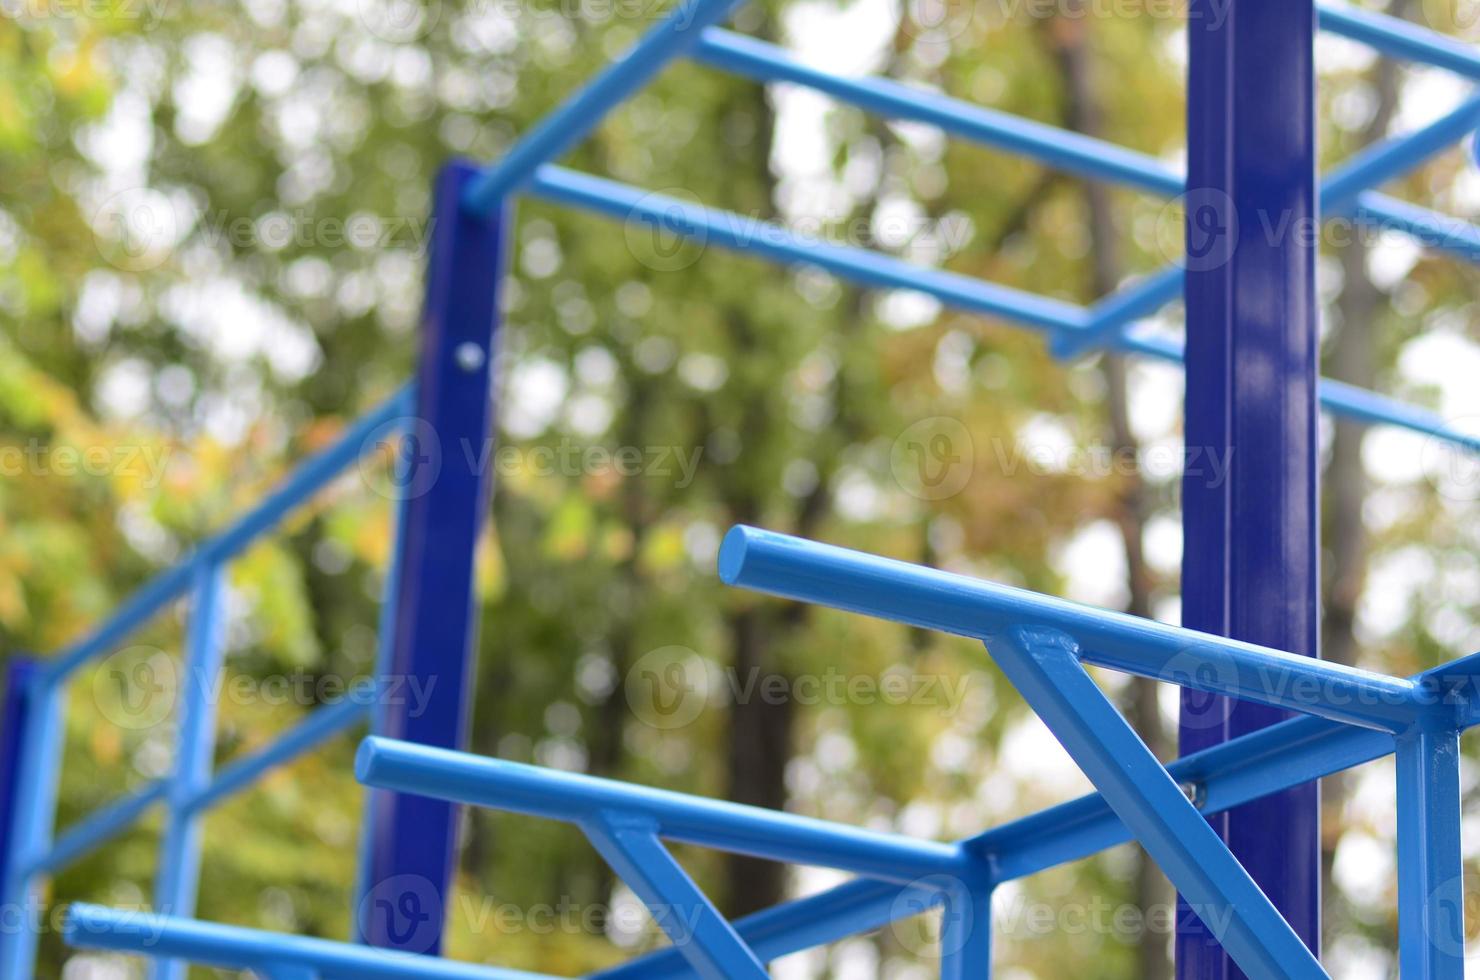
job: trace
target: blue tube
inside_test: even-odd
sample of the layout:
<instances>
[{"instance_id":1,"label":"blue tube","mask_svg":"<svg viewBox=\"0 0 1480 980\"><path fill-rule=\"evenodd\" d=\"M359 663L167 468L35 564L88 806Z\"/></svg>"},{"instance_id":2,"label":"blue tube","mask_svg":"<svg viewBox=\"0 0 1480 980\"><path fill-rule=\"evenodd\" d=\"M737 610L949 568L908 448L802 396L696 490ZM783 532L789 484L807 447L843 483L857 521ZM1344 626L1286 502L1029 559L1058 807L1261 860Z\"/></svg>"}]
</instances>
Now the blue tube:
<instances>
[{"instance_id":1,"label":"blue tube","mask_svg":"<svg viewBox=\"0 0 1480 980\"><path fill-rule=\"evenodd\" d=\"M785 82L808 87L887 118L904 119L932 125L950 134L1021 155L1081 176L1114 182L1173 197L1183 192L1184 179L1155 158L1112 143L889 80L874 78L851 79L800 64L781 47L717 28L706 29L693 53L695 59L712 67L763 82Z\"/></svg>"},{"instance_id":2,"label":"blue tube","mask_svg":"<svg viewBox=\"0 0 1480 980\"><path fill-rule=\"evenodd\" d=\"M57 684L89 660L106 653L170 602L186 592L200 567L230 559L329 482L367 450L366 440L383 426L410 412L414 404L414 387L408 386L351 425L335 444L301 464L258 505L214 537L202 543L192 556L158 575L133 594L108 620L96 627L92 633L43 666L44 684Z\"/></svg>"},{"instance_id":3,"label":"blue tube","mask_svg":"<svg viewBox=\"0 0 1480 980\"><path fill-rule=\"evenodd\" d=\"M1402 731L1420 714L1422 692L1414 682L1326 662L894 560L741 525L729 530L719 556L720 577L728 584L811 603L988 641L1024 623L1059 630L1078 641L1084 661L1113 669L1175 682L1209 692L1242 698L1370 728Z\"/></svg>"},{"instance_id":4,"label":"blue tube","mask_svg":"<svg viewBox=\"0 0 1480 980\"><path fill-rule=\"evenodd\" d=\"M870 250L805 239L778 225L737 214L699 206L655 193L646 193L623 184L546 165L539 170L529 191L537 197L599 213L625 222L640 221L727 249L753 253L778 261L813 265L868 287L914 290L934 296L955 307L987 315L1008 317L1046 330L1079 329L1087 326L1087 314L1081 307L951 272L917 266Z\"/></svg>"},{"instance_id":5,"label":"blue tube","mask_svg":"<svg viewBox=\"0 0 1480 980\"><path fill-rule=\"evenodd\" d=\"M726 17L739 0L685 0L626 53L527 133L501 161L484 171L468 188L463 199L466 207L476 214L487 215L529 179L540 166L549 163L583 139L614 108L644 86L670 62L697 42L702 31Z\"/></svg>"},{"instance_id":6,"label":"blue tube","mask_svg":"<svg viewBox=\"0 0 1480 980\"><path fill-rule=\"evenodd\" d=\"M1401 975L1426 980L1463 980L1465 973L1464 865L1461 857L1460 735L1452 728L1422 726L1404 734L1397 739L1398 888L1399 952Z\"/></svg>"},{"instance_id":7,"label":"blue tube","mask_svg":"<svg viewBox=\"0 0 1480 980\"><path fill-rule=\"evenodd\" d=\"M318 708L263 749L224 766L206 786L185 799L183 806L191 812L203 812L245 788L268 771L292 760L364 721L371 712L377 689L373 681L364 681L352 688L342 702Z\"/></svg>"},{"instance_id":8,"label":"blue tube","mask_svg":"<svg viewBox=\"0 0 1480 980\"><path fill-rule=\"evenodd\" d=\"M372 736L362 742L355 767L358 779L369 786L580 824L607 810L656 823L663 838L774 860L825 866L904 883L929 874L961 875L973 872L973 863L955 846L865 830L772 810L707 799Z\"/></svg>"},{"instance_id":9,"label":"blue tube","mask_svg":"<svg viewBox=\"0 0 1480 980\"><path fill-rule=\"evenodd\" d=\"M155 781L90 814L60 834L51 849L32 864L27 870L27 874L32 875L54 872L69 865L124 831L156 804L163 802L170 787L166 781Z\"/></svg>"},{"instance_id":10,"label":"blue tube","mask_svg":"<svg viewBox=\"0 0 1480 980\"><path fill-rule=\"evenodd\" d=\"M1248 975L1289 980L1314 980L1328 977L1313 955L1123 717L1087 674L1076 655L1073 639L1055 630L1024 627L1011 629L991 653L1004 673L1177 887L1178 891Z\"/></svg>"},{"instance_id":11,"label":"blue tube","mask_svg":"<svg viewBox=\"0 0 1480 980\"><path fill-rule=\"evenodd\" d=\"M1480 263L1480 228L1465 220L1442 214L1370 191L1359 195L1354 218L1367 226L1404 232L1418 241L1422 246L1446 252L1473 263Z\"/></svg>"},{"instance_id":12,"label":"blue tube","mask_svg":"<svg viewBox=\"0 0 1480 980\"><path fill-rule=\"evenodd\" d=\"M451 980L560 980L550 976L311 938L286 935L130 910L117 910L77 902L68 909L62 937L72 947L105 950L155 957L174 957L203 965L258 971L316 971L331 977L354 977L358 980Z\"/></svg>"},{"instance_id":13,"label":"blue tube","mask_svg":"<svg viewBox=\"0 0 1480 980\"><path fill-rule=\"evenodd\" d=\"M1480 126L1480 95L1472 95L1443 117L1413 132L1381 142L1354 155L1322 179L1320 191L1322 213L1340 213L1354 206L1359 194L1400 176L1465 138Z\"/></svg>"},{"instance_id":14,"label":"blue tube","mask_svg":"<svg viewBox=\"0 0 1480 980\"><path fill-rule=\"evenodd\" d=\"M1392 16L1358 8L1344 3L1322 2L1316 6L1320 26L1323 30L1361 42L1385 54L1404 59L1443 68L1472 79L1480 80L1480 58L1471 47L1439 33Z\"/></svg>"}]
</instances>

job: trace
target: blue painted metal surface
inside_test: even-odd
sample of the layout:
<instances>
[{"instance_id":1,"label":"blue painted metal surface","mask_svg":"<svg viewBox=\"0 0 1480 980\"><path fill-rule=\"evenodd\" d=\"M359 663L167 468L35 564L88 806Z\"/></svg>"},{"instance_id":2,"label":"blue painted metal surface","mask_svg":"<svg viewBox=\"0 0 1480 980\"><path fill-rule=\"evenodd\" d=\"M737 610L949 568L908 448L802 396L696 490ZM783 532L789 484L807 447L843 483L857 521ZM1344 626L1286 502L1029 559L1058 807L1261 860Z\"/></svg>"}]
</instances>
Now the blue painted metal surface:
<instances>
[{"instance_id":1,"label":"blue painted metal surface","mask_svg":"<svg viewBox=\"0 0 1480 980\"><path fill-rule=\"evenodd\" d=\"M0 841L10 842L15 834L17 818L16 802L20 787L27 711L28 694L39 665L32 657L17 654L9 658L6 664L3 689L0 693L0 750ZM9 845L0 848L0 884L11 878L11 864L20 858Z\"/></svg>"},{"instance_id":2,"label":"blue painted metal surface","mask_svg":"<svg viewBox=\"0 0 1480 980\"><path fill-rule=\"evenodd\" d=\"M1460 848L1460 768L1459 731L1452 724L1421 725L1399 737L1396 750L1397 764L1400 972L1404 980L1463 980L1465 973L1464 871Z\"/></svg>"},{"instance_id":3,"label":"blue painted metal surface","mask_svg":"<svg viewBox=\"0 0 1480 980\"><path fill-rule=\"evenodd\" d=\"M290 936L130 910L120 910L79 903L70 906L64 925L64 938L73 947L172 957L221 968L251 970L262 976L305 976L333 980L499 980L556 980L540 974L465 963L313 938Z\"/></svg>"},{"instance_id":4,"label":"blue painted metal surface","mask_svg":"<svg viewBox=\"0 0 1480 980\"><path fill-rule=\"evenodd\" d=\"M1314 657L1318 655L1319 611L1317 479L1319 463L1316 399L1318 348L1315 235L1267 234L1265 229L1315 227L1319 216L1315 180L1314 9L1282 0L1248 0L1222 22L1212 17L1212 0L1195 0L1189 42L1185 444L1226 462L1221 480L1190 468L1183 478L1182 618L1185 626ZM1211 818L1216 831L1309 948L1320 951L1319 784L1311 781ZM1287 712L1259 702L1226 700L1183 688L1179 748L1187 754L1283 720ZM1180 894L1175 964L1181 980L1215 980L1245 976L1219 947L1215 925L1195 915L1198 899ZM1328 195L1343 198L1422 157L1438 136L1427 134L1374 147L1325 183Z\"/></svg>"},{"instance_id":5,"label":"blue painted metal surface","mask_svg":"<svg viewBox=\"0 0 1480 980\"><path fill-rule=\"evenodd\" d=\"M1251 975L1267 978L1325 978L1319 963L1195 807L1104 694L1095 685L1079 662L1077 641L1056 630L1025 626L1013 629L991 647L993 657L1026 700L1223 945Z\"/></svg>"},{"instance_id":6,"label":"blue painted metal surface","mask_svg":"<svg viewBox=\"0 0 1480 980\"><path fill-rule=\"evenodd\" d=\"M191 917L195 912L201 856L202 830L199 813L189 806L192 798L210 785L216 739L216 693L224 663L227 583L224 567L212 564L199 569L192 594L191 616L177 716L174 765L164 800L169 808L156 877L153 903L156 911L178 917ZM184 980L189 966L181 961L157 960L152 975L157 980Z\"/></svg>"},{"instance_id":7,"label":"blue painted metal surface","mask_svg":"<svg viewBox=\"0 0 1480 980\"><path fill-rule=\"evenodd\" d=\"M437 179L433 207L434 234L428 264L417 409L402 446L405 466L399 486L403 499L389 674L401 690L422 690L426 697L381 703L377 721L383 733L423 744L453 747L465 745L471 699L477 619L473 561L492 486L490 467L494 434L491 374L505 254L502 207L489 220L470 213L461 204L478 173L470 164L456 161L445 166ZM369 851L359 901L358 934L373 945L422 953L437 951L455 861L456 811L446 802L376 793L370 800L366 833Z\"/></svg>"},{"instance_id":8,"label":"blue painted metal surface","mask_svg":"<svg viewBox=\"0 0 1480 980\"><path fill-rule=\"evenodd\" d=\"M628 221L635 215L666 229L781 262L813 263L866 286L920 290L960 308L1043 328L1063 357L1103 348L1177 362L1181 347L1128 329L1176 296L1184 276L1167 269L1084 308L869 252L806 241L779 228L548 166L676 57L687 55L737 75L809 86L877 113L921 122L1070 171L1166 195L1210 186L1205 174L1224 165L1239 176L1238 198L1284 193L1291 217L1315 216L1308 152L1310 16L1283 13L1267 0L1240 6L1232 31L1256 56L1229 63L1226 38L1193 38L1225 58L1194 57L1193 102L1206 107L1188 182L1145 155L879 79L839 79L797 64L778 48L717 29L734 0L686 0L635 47L528 134L500 163L480 173L456 164L438 182L438 238L428 284L428 349L415 421L410 390L355 425L335 447L305 465L252 512L146 586L90 635L30 679L14 819L0 874L7 909L26 906L41 876L76 859L161 802L176 814L161 881L165 898L193 890L191 829L198 814L277 764L370 716L373 730L451 745L459 742L470 638L471 555L486 486L477 472L446 474L447 461L487 458L488 371L508 195L522 190ZM1480 720L1480 704L1434 705L1433 686L1477 671L1469 659L1411 680L1334 668L1254 644L1230 642L850 552L740 529L727 540L721 570L728 580L779 594L1001 642L1009 670L1108 793L1064 804L950 846L874 836L849 828L516 767L511 770L411 746L406 769L376 778L444 797L439 803L371 797L364 880L369 892L401 870L445 880L451 823L434 816L432 834L403 833L409 815L450 815L447 801L481 802L579 822L650 902L694 908L706 935L606 972L604 976L752 975L758 963L940 904L947 910L942 976L984 976L990 952L990 887L1125 841L1129 822L1183 881L1225 900L1244 885L1232 872L1198 878L1189 854L1227 866L1221 851L1197 843L1193 807L1165 795L1171 780L1195 783L1203 814L1216 814L1395 750L1405 806L1400 820L1404 975L1455 976L1455 922L1458 815L1453 737ZM184 763L175 778L146 786L68 829L52 844L64 681L237 553L357 457L397 418L442 449L436 474L421 442L405 471L405 513L383 614L383 670L446 682L433 721L354 701L320 712L265 749L210 776L205 714L195 693L186 698ZM519 976L419 957L81 907L70 938L84 944L254 969L268 976ZM1020 642L1024 625L1064 632L1081 660L1257 702L1251 712L1316 714L1281 722L1127 777L1106 760L1136 753L1075 662ZM1373 190L1470 134L1480 120L1480 96L1420 130L1374 148L1335 168L1320 191L1321 207L1373 226L1400 230L1469 261L1480 259L1480 229ZM868 877L730 924L720 921L656 842L676 829L679 838L812 864L824 857ZM1310 311L1306 255L1280 277L1277 246L1189 276L1214 306L1237 297L1241 313L1272 297L1288 325ZM1480 80L1480 54L1394 18L1333 4L1318 5L1321 27L1391 54ZM1270 333L1242 339L1303 379L1254 414L1239 416L1237 371L1226 380L1225 446L1252 431L1296 438L1314 426L1308 350L1282 362L1275 312L1258 310ZM1388 397L1326 381L1318 394L1325 408L1368 423L1398 425L1480 451L1480 442ZM1246 906L1242 925L1224 937L1263 972L1312 975L1276 925ZM1232 537L1213 560L1246 589L1269 558ZM1291 510L1281 524L1286 559L1306 568L1312 543L1288 495L1267 505ZM0 976L29 976L35 934L0 935ZM1192 304L1190 387L1202 385L1202 307ZM1288 491L1314 463L1260 460ZM1238 70L1266 88L1217 93L1217 76ZM601 799L651 829L588 810ZM1258 154L1240 149L1252 121L1264 125ZM371 741L381 764L409 747ZM446 641L444 657L417 655L420 641ZM497 800L477 795L489 781L501 787ZM905 882L934 861L948 867ZM1286 631L1302 632L1286 609Z\"/></svg>"}]
</instances>

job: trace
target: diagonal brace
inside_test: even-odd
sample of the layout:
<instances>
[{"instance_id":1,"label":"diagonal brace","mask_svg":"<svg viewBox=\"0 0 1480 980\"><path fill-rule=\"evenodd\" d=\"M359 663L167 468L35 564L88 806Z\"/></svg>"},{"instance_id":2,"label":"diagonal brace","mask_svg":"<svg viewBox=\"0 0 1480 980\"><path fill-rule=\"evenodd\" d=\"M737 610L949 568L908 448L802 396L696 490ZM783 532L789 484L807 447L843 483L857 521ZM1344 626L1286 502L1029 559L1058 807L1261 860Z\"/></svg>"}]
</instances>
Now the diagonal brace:
<instances>
[{"instance_id":1,"label":"diagonal brace","mask_svg":"<svg viewBox=\"0 0 1480 980\"><path fill-rule=\"evenodd\" d=\"M704 980L742 980L768 977L764 966L658 839L658 825L645 817L604 812L592 819L582 821L581 826L588 838L621 879L637 894L689 964Z\"/></svg>"},{"instance_id":2,"label":"diagonal brace","mask_svg":"<svg viewBox=\"0 0 1480 980\"><path fill-rule=\"evenodd\" d=\"M1142 741L1089 676L1077 658L1077 643L1057 630L1017 627L1006 632L991 654L1011 681L1242 969L1251 976L1305 980L1329 976Z\"/></svg>"}]
</instances>

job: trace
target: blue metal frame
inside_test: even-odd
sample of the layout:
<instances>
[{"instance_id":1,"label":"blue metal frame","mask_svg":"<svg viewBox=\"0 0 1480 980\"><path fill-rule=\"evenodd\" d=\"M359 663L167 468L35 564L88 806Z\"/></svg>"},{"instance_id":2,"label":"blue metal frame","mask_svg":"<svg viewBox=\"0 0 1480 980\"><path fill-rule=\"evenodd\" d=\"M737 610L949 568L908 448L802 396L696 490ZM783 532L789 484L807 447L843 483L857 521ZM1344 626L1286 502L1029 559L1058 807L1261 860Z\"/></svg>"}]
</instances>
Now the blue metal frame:
<instances>
[{"instance_id":1,"label":"blue metal frame","mask_svg":"<svg viewBox=\"0 0 1480 980\"><path fill-rule=\"evenodd\" d=\"M1275 649L1125 617L917 567L742 528L726 539L720 571L733 584L989 640L998 661L1102 791L945 846L461 756L444 750L372 739L362 763L374 784L441 798L437 805L373 798L361 891L404 869L446 883L451 803L504 806L577 822L648 903L692 912L674 945L602 976L754 976L757 964L939 905L947 912L943 977L984 976L990 955L989 902L991 886L1139 837L1189 895L1235 912L1218 931L1230 953L1262 974L1320 976L1290 928L1251 892L1248 877L1174 788L1190 782L1203 815L1214 814L1396 750L1398 755L1404 976L1458 977L1458 732L1480 721L1480 706L1467 698L1475 657L1408 680L1334 666ZM1180 294L1189 276L1170 266L1084 308L864 250L805 241L782 228L559 168L552 163L678 56L760 81L803 84L873 112L920 122L1072 172L1172 197L1209 183L1196 161L1189 181L1142 154L879 79L838 79L797 64L781 50L718 27L736 0L684 0L666 19L485 171L454 164L438 181L438 237L428 284L428 344L420 397L410 388L351 428L337 445L304 466L248 515L144 587L90 635L43 665L25 684L26 719L15 747L14 828L0 863L0 903L17 910L32 902L43 877L98 846L159 803L171 813L160 892L185 909L194 893L197 815L277 764L370 717L374 730L452 745L459 741L469 664L471 551L487 486L474 474L432 479L428 493L453 505L449 523L433 521L419 493L406 501L383 615L380 668L442 679L445 715L422 726L383 705L372 680L343 705L318 712L261 752L210 774L209 713L196 685L188 685L176 771L53 835L65 683L171 602L195 590L190 657L209 668L220 655L214 612L228 561L388 432L419 417L439 440L488 436L487 378L508 199L523 192L628 221L636 214L711 243L785 263L812 263L865 286L922 290L953 306L1042 329L1061 357L1103 350L1180 362L1182 346L1133 329ZM68 928L72 942L259 970L268 976L521 976L391 951L280 937L166 917L75 907ZM1377 193L1375 188L1465 138L1480 125L1480 95L1434 123L1358 155L1330 173L1318 191L1321 210L1398 231L1469 261L1480 261L1480 228ZM1095 663L1302 715L1188 755L1161 770L1090 683L1079 664ZM656 842L676 837L788 860L838 864L859 880L724 924ZM1382 15L1321 2L1319 26L1384 52L1480 81L1480 55L1467 46ZM1400 426L1480 452L1480 441L1451 429L1433 414L1345 384L1320 382L1320 405L1361 422ZM29 977L37 936L27 929L0 936L0 977ZM1309 392L1300 384L1283 404L1289 415L1259 422L1292 437L1310 430ZM1304 516L1292 514L1285 549L1299 565L1310 559ZM408 813L435 815L436 830L417 843L403 831ZM1299 76L1309 35L1304 24L1280 58ZM1269 641L1298 650L1308 617ZM1244 297L1263 279L1242 275L1236 260L1231 288ZM1202 335L1190 332L1194 377L1203 378ZM1198 117L1241 134L1249 121ZM1281 302L1308 312L1309 297L1297 290ZM451 617L444 631L426 619L434 607ZM1243 24L1257 40L1264 9ZM385 767L401 753L407 765L392 778ZM453 599L435 606L427 583ZM1289 166L1305 167L1298 138ZM418 648L445 641L446 657Z\"/></svg>"},{"instance_id":2,"label":"blue metal frame","mask_svg":"<svg viewBox=\"0 0 1480 980\"><path fill-rule=\"evenodd\" d=\"M1249 234L1275 215L1290 228L1312 227L1317 219L1314 50L1315 12L1311 5L1275 0L1242 0L1229 17L1213 17L1212 0L1195 0L1189 16L1188 175L1185 444L1226 461L1227 474L1216 482L1190 469L1182 480L1182 619L1184 626L1309 656L1319 656L1319 546L1317 398L1318 336L1315 241L1313 236ZM1307 782L1213 817L1211 826L1311 952L1321 950L1319 783ZM1183 689L1179 747L1187 755L1286 718L1285 709ZM1197 909L1199 902L1182 889L1178 906L1175 970L1183 980L1221 980L1246 976L1229 958L1237 953ZM1353 159L1323 182L1328 199L1347 200L1392 164L1438 141L1430 135L1382 145Z\"/></svg>"},{"instance_id":3,"label":"blue metal frame","mask_svg":"<svg viewBox=\"0 0 1480 980\"><path fill-rule=\"evenodd\" d=\"M434 230L427 273L417 411L407 436L399 486L405 497L396 561L394 626L387 673L404 690L413 683L426 693L425 704L402 697L379 705L376 731L427 744L461 748L466 742L472 696L477 626L474 556L493 482L487 468L493 437L492 371L504 259L504 215L495 212L488 220L468 214L461 201L480 176L473 165L459 160L444 167L437 179L433 209ZM361 876L356 933L373 945L435 954L455 865L456 811L440 801L371 793L367 813L365 860ZM428 928L414 928L386 908L432 918Z\"/></svg>"}]
</instances>

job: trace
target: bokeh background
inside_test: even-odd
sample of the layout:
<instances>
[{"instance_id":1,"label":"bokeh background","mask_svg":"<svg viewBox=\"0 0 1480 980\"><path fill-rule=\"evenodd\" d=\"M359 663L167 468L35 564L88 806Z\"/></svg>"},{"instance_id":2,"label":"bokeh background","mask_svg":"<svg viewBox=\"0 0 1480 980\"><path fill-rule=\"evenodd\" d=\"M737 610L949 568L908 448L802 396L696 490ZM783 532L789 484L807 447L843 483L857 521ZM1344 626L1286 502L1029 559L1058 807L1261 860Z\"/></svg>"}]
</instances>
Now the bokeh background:
<instances>
[{"instance_id":1,"label":"bokeh background","mask_svg":"<svg viewBox=\"0 0 1480 980\"><path fill-rule=\"evenodd\" d=\"M814 269L777 267L626 225L520 201L501 341L492 533L478 551L482 603L473 751L950 840L1084 792L1088 785L972 643L725 590L713 572L719 538L736 521L812 536L1175 622L1178 616L1181 377L1173 368L1102 357L1056 363L1038 336L904 292L861 291ZM448 156L490 160L663 13L661 0L0 0L0 656L56 651L401 383L416 365L429 185ZM792 87L763 88L681 62L614 116L566 162L652 189L1048 295L1086 302L1176 256L1180 214L1155 198L1096 186L914 126L890 124ZM837 72L876 73L1122 143L1181 166L1186 4L1103 0L768 0L743 7L734 25ZM1324 655L1403 675L1476 649L1479 570L1474 475L1413 435L1325 424ZM372 456L234 566L218 762L259 746L371 669L394 491ZM573 830L483 811L468 816L448 939L451 955L573 975L660 942L636 903ZM1397 237L1352 233L1325 235L1320 265L1326 374L1429 405L1462 425L1480 410L1476 272ZM200 910L204 918L311 935L346 936L361 804L347 736L234 798L207 819ZM998 890L999 976L1166 978L1171 892L1137 849L1128 847ZM156 621L71 686L61 824L168 770L173 726L167 698L144 711L115 687L178 656L184 612ZM1337 977L1395 977L1392 766L1376 762L1325 784L1328 962ZM1320 39L1323 163L1441 115L1466 93L1449 75L1380 61L1360 46ZM911 923L778 963L782 978L925 978L936 968L930 924ZM159 828L156 818L56 878L49 899L147 906ZM683 850L682 858L729 913L832 885L832 875ZM1457 148L1387 190L1468 219L1480 212L1475 162ZM1104 683L1158 753L1174 754L1175 692L1105 674ZM1392 0L1388 11L1472 41L1480 38L1480 6L1470 0ZM109 979L140 975L128 959L68 953L48 927L41 976ZM676 711L656 685L676 670L691 683ZM1178 308L1142 328L1179 332Z\"/></svg>"}]
</instances>

